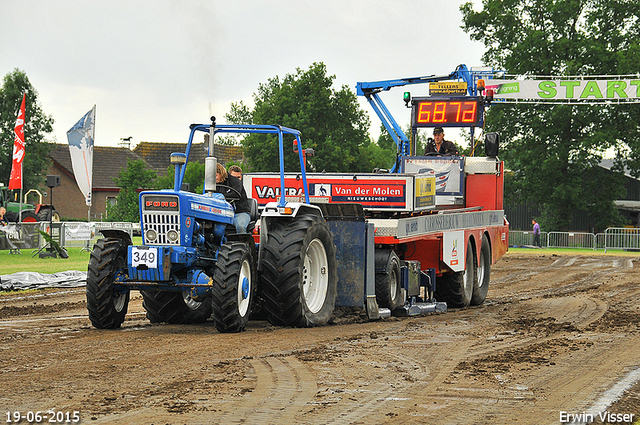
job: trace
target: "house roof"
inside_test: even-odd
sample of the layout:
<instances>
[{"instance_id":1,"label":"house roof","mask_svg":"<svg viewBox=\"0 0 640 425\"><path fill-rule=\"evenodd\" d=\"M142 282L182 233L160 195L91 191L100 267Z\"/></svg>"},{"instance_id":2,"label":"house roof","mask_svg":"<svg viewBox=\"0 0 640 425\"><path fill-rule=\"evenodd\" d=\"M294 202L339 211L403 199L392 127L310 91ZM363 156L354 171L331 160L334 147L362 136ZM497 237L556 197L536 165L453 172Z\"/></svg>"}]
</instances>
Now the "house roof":
<instances>
[{"instance_id":1,"label":"house roof","mask_svg":"<svg viewBox=\"0 0 640 425\"><path fill-rule=\"evenodd\" d=\"M608 170L612 170L614 166L614 160L610 159L603 159L599 162L599 166ZM639 180L631 175L631 170L627 167L625 166L623 170L624 175L630 179Z\"/></svg>"},{"instance_id":2,"label":"house roof","mask_svg":"<svg viewBox=\"0 0 640 425\"><path fill-rule=\"evenodd\" d=\"M122 169L126 167L129 160L144 160L148 166L160 176L166 175L167 170L170 165L170 154L176 152L185 152L186 143L157 142L141 142L133 150L123 147L94 146L93 163L93 190L117 188L114 178L118 178ZM52 144L53 146L49 155L55 165L70 176L74 176L68 144ZM244 158L242 146L216 145L214 147L214 154L220 163L225 164L231 162L242 162ZM206 156L205 143L192 144L189 160L203 163Z\"/></svg>"},{"instance_id":3,"label":"house roof","mask_svg":"<svg viewBox=\"0 0 640 425\"><path fill-rule=\"evenodd\" d=\"M122 169L126 167L129 160L145 160L141 156L127 148L98 146L94 146L93 155L93 164L92 185L94 190L99 189L105 189L118 188L113 178L118 178ZM68 144L54 144L49 156L58 167L69 175L74 176Z\"/></svg>"},{"instance_id":4,"label":"house roof","mask_svg":"<svg viewBox=\"0 0 640 425\"><path fill-rule=\"evenodd\" d=\"M170 159L171 154L175 152L180 152L185 153L187 143L155 142L141 142L132 150L145 160L153 170L157 172L159 176L164 176L168 168L171 164ZM225 164L231 162L243 162L244 158L242 146L231 146L215 144L213 154L219 163ZM207 154L205 147L208 147L208 143L193 143L189 155L189 160L203 164Z\"/></svg>"}]
</instances>

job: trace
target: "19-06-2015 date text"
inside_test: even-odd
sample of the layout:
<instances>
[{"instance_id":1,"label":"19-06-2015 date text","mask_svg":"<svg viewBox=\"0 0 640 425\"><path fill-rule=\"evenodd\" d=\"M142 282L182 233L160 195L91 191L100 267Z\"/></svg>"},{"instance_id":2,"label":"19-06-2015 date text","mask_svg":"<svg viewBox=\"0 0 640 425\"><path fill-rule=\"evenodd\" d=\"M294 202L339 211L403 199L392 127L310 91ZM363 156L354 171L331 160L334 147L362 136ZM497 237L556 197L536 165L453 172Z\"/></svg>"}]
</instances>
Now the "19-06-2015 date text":
<instances>
[{"instance_id":1,"label":"19-06-2015 date text","mask_svg":"<svg viewBox=\"0 0 640 425\"><path fill-rule=\"evenodd\" d=\"M80 411L75 411L71 412L57 411L51 409L46 411L28 411L24 412L16 411L6 411L6 423L76 423L80 422Z\"/></svg>"}]
</instances>

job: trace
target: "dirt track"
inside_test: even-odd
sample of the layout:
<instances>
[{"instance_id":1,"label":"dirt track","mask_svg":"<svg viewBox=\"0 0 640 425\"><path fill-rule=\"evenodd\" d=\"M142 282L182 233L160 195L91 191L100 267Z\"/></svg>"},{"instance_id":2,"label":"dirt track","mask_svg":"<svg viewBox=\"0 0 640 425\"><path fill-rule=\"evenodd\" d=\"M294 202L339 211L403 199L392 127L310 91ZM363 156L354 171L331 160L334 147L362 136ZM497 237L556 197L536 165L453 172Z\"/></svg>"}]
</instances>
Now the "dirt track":
<instances>
[{"instance_id":1,"label":"dirt track","mask_svg":"<svg viewBox=\"0 0 640 425\"><path fill-rule=\"evenodd\" d=\"M552 256L533 250L531 254L507 254L494 268L486 305L429 316L366 322L352 313L336 319L337 325L311 329L274 328L266 322L251 322L248 330L240 334L218 334L211 323L195 326L152 325L145 319L139 293L134 293L123 329L103 332L92 328L87 317L83 289L50 290L0 296L1 357L0 402L4 422L8 412L48 411L79 412L81 423L110 424L398 424L559 424L563 413L578 414L603 411L609 404L604 394L630 375L640 370L640 263L637 256L617 257L608 255ZM632 422L640 424L640 387L637 382L609 411L633 416Z\"/></svg>"}]
</instances>

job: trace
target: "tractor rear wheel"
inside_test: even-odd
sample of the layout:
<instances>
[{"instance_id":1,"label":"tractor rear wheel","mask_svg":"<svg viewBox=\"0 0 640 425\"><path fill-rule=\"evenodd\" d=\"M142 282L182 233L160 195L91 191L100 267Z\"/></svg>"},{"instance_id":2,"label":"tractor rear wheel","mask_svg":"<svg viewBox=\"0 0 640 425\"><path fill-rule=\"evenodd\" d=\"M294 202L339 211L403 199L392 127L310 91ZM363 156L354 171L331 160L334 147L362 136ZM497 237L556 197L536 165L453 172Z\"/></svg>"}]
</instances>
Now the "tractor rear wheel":
<instances>
[{"instance_id":1,"label":"tractor rear wheel","mask_svg":"<svg viewBox=\"0 0 640 425\"><path fill-rule=\"evenodd\" d=\"M248 321L253 303L255 282L255 266L252 254L248 245L244 243L233 243L232 245L226 244L222 245L218 253L218 259L213 277L212 303L214 324L219 332L239 332L244 330Z\"/></svg>"},{"instance_id":2,"label":"tractor rear wheel","mask_svg":"<svg viewBox=\"0 0 640 425\"><path fill-rule=\"evenodd\" d=\"M146 317L153 323L186 324L195 324L205 322L211 315L211 303L210 296L201 301L197 301L192 298L189 291L176 292L170 291L146 290L140 290L143 297L143 306L147 312Z\"/></svg>"},{"instance_id":3,"label":"tractor rear wheel","mask_svg":"<svg viewBox=\"0 0 640 425\"><path fill-rule=\"evenodd\" d=\"M127 270L127 246L124 241L114 238L99 239L94 246L88 266L86 290L87 306L89 317L94 327L101 329L119 328L123 322L128 308L130 294L129 290L117 290L116 285L118 280L126 278Z\"/></svg>"},{"instance_id":4,"label":"tractor rear wheel","mask_svg":"<svg viewBox=\"0 0 640 425\"><path fill-rule=\"evenodd\" d=\"M262 249L261 280L262 296L269 320L273 325L304 327L320 326L328 323L334 312L337 289L336 249L328 225L320 216L303 216L287 220L275 220L268 223L267 239Z\"/></svg>"},{"instance_id":5,"label":"tractor rear wheel","mask_svg":"<svg viewBox=\"0 0 640 425\"><path fill-rule=\"evenodd\" d=\"M41 221L37 214L34 213L36 212L28 211L23 211L22 214L21 222L26 223L36 223L40 221ZM17 213L18 215L19 217L19 213Z\"/></svg>"},{"instance_id":6,"label":"tractor rear wheel","mask_svg":"<svg viewBox=\"0 0 640 425\"><path fill-rule=\"evenodd\" d=\"M37 214L39 221L46 222L52 221L53 222L60 222L60 216L58 212L49 206L42 206Z\"/></svg>"},{"instance_id":7,"label":"tractor rear wheel","mask_svg":"<svg viewBox=\"0 0 640 425\"><path fill-rule=\"evenodd\" d=\"M474 279L476 269L476 265L474 257L473 244L470 238L467 245L465 262L467 270L443 275L437 279L435 296L438 301L443 301L447 303L449 307L460 308L469 306L473 295Z\"/></svg>"},{"instance_id":8,"label":"tractor rear wheel","mask_svg":"<svg viewBox=\"0 0 640 425\"><path fill-rule=\"evenodd\" d=\"M471 305L483 305L487 295L490 280L491 260L491 249L489 241L487 237L483 236L479 260L479 264L475 276L473 294L471 301Z\"/></svg>"},{"instance_id":9,"label":"tractor rear wheel","mask_svg":"<svg viewBox=\"0 0 640 425\"><path fill-rule=\"evenodd\" d=\"M388 250L383 250L375 252L375 288L376 300L379 306L393 310L404 303L401 296L402 290L400 279L400 260L394 251Z\"/></svg>"}]
</instances>

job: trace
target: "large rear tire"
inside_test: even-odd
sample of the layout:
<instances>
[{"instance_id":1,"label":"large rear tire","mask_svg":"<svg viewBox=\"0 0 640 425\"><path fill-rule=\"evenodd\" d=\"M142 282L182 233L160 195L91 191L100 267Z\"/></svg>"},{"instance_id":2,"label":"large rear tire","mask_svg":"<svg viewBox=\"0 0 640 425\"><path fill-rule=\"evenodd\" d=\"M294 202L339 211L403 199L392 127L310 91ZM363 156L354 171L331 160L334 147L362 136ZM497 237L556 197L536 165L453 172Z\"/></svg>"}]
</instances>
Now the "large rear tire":
<instances>
[{"instance_id":1,"label":"large rear tire","mask_svg":"<svg viewBox=\"0 0 640 425\"><path fill-rule=\"evenodd\" d=\"M58 212L49 206L42 206L37 214L38 218L38 221L47 222L51 221L52 222L60 222L60 216Z\"/></svg>"},{"instance_id":2,"label":"large rear tire","mask_svg":"<svg viewBox=\"0 0 640 425\"><path fill-rule=\"evenodd\" d=\"M212 295L213 318L217 331L222 332L239 332L244 330L249 319L251 313L255 289L255 267L253 257L248 245L244 243L233 243L232 245L226 244L222 245L218 253L218 259L214 275Z\"/></svg>"},{"instance_id":3,"label":"large rear tire","mask_svg":"<svg viewBox=\"0 0 640 425\"><path fill-rule=\"evenodd\" d=\"M446 302L448 307L457 308L461 308L469 306L473 295L474 279L476 269L476 265L474 257L473 244L471 239L469 239L466 250L465 265L465 271L447 274L437 278L435 295L437 300Z\"/></svg>"},{"instance_id":4,"label":"large rear tire","mask_svg":"<svg viewBox=\"0 0 640 425\"><path fill-rule=\"evenodd\" d=\"M26 223L36 223L41 221L37 214L35 212L29 211L23 211L22 214L21 222ZM17 216L19 217L19 212Z\"/></svg>"},{"instance_id":5,"label":"large rear tire","mask_svg":"<svg viewBox=\"0 0 640 425\"><path fill-rule=\"evenodd\" d=\"M170 291L146 290L140 290L143 297L143 306L147 312L146 317L153 323L186 324L192 324L203 323L211 316L212 310L210 296L198 302L191 297L189 291L176 292Z\"/></svg>"},{"instance_id":6,"label":"large rear tire","mask_svg":"<svg viewBox=\"0 0 640 425\"><path fill-rule=\"evenodd\" d=\"M491 260L491 249L489 241L487 237L483 236L478 266L475 275L473 291L473 295L471 301L471 305L483 305L487 295L490 280Z\"/></svg>"},{"instance_id":7,"label":"large rear tire","mask_svg":"<svg viewBox=\"0 0 640 425\"><path fill-rule=\"evenodd\" d=\"M126 261L127 251L127 245L124 241L115 238L99 239L94 246L88 266L86 292L88 314L93 326L100 329L111 329L120 327L124 320L128 307L130 292L127 290L117 291L115 282L120 279L125 279L127 275L127 265Z\"/></svg>"},{"instance_id":8,"label":"large rear tire","mask_svg":"<svg viewBox=\"0 0 640 425\"><path fill-rule=\"evenodd\" d=\"M291 219L273 221L269 223L268 235L263 247L261 281L263 298L269 321L274 325L304 327L320 326L328 323L334 312L337 289L336 249L328 226L322 218L313 216L304 216Z\"/></svg>"},{"instance_id":9,"label":"large rear tire","mask_svg":"<svg viewBox=\"0 0 640 425\"><path fill-rule=\"evenodd\" d=\"M400 260L394 251L388 250L380 250L375 253L375 285L376 300L379 306L393 310L404 303L401 295L402 291L400 280Z\"/></svg>"}]
</instances>

